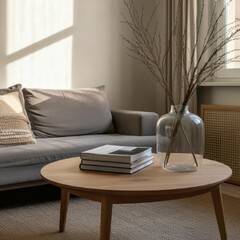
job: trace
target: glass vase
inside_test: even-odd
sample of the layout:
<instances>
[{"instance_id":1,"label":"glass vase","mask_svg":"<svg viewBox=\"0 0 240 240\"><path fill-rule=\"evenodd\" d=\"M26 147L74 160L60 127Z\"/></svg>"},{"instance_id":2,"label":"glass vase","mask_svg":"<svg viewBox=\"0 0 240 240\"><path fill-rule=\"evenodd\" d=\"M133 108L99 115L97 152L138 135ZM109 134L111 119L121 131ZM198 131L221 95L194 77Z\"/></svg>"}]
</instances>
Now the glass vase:
<instances>
[{"instance_id":1,"label":"glass vase","mask_svg":"<svg viewBox=\"0 0 240 240\"><path fill-rule=\"evenodd\" d=\"M196 171L200 167L202 163L204 152L204 124L201 118L198 116L189 112L188 106L176 105L172 105L169 113L161 116L157 123L156 131L157 139L157 151L158 159L162 168L169 171L180 172Z\"/></svg>"}]
</instances>

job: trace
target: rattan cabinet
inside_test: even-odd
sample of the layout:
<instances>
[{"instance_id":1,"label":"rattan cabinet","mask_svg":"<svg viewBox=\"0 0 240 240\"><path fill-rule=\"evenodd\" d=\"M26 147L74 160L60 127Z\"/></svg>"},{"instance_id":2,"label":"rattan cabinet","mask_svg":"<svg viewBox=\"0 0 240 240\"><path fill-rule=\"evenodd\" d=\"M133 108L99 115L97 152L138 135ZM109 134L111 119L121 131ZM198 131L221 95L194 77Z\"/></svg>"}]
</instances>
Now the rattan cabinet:
<instances>
[{"instance_id":1,"label":"rattan cabinet","mask_svg":"<svg viewBox=\"0 0 240 240\"><path fill-rule=\"evenodd\" d=\"M205 126L205 158L207 158L221 162L227 165L232 168L233 174L229 182L240 185L240 106L234 106L212 105L201 105L201 116L204 122Z\"/></svg>"}]
</instances>

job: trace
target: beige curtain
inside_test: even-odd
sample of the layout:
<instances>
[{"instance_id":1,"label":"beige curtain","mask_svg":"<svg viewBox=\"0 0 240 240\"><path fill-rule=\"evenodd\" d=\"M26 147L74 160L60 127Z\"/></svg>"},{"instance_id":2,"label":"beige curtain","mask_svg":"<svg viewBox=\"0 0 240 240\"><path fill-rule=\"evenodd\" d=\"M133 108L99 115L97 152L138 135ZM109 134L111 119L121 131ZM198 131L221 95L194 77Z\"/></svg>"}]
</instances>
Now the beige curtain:
<instances>
[{"instance_id":1,"label":"beige curtain","mask_svg":"<svg viewBox=\"0 0 240 240\"><path fill-rule=\"evenodd\" d=\"M167 63L165 67L166 76L169 81L169 85L174 94L174 99L175 103L181 103L182 101L181 96L185 93L186 87L182 82L186 74L185 68L187 70L190 63L190 57L195 44L196 36L197 7L197 0L164 0L161 2L160 13L160 25L162 32L166 31L165 40L163 37L162 41L165 41L165 47L169 46L169 53L167 59ZM166 95L163 90L160 94L164 94L160 98L160 105L161 113L169 111L171 102ZM193 96L188 104L191 112L196 113L197 111L196 96ZM182 50L185 45L186 50L182 55Z\"/></svg>"}]
</instances>

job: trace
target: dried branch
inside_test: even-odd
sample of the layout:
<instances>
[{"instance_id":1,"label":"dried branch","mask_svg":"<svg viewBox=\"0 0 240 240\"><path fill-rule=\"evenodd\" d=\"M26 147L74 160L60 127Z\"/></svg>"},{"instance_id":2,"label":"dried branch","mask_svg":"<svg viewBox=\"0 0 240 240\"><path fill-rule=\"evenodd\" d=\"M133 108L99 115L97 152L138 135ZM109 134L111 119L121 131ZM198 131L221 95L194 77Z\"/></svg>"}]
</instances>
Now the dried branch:
<instances>
[{"instance_id":1,"label":"dried branch","mask_svg":"<svg viewBox=\"0 0 240 240\"><path fill-rule=\"evenodd\" d=\"M172 58L172 41L178 33L179 26L178 19L181 13L180 2L177 8L177 15L172 27L166 48L163 48L161 34L157 20L157 11L160 5L160 1L154 8L147 22L144 23L144 8L143 5L139 13L133 0L123 0L128 12L128 17L124 14L122 14L125 24L132 30L135 40L131 40L126 37L122 36L128 44L129 55L146 66L168 95L172 105L180 104L184 106L188 103L192 95L200 85L211 77L220 69L224 67L227 63L235 61L240 56L236 56L227 60L226 57L233 51L223 51L227 44L239 38L240 28L239 23L235 22L226 24L222 24L222 20L228 6L232 0L228 1L218 14L216 14L216 2L214 5L212 14L210 17L210 23L203 41L200 52L196 52L199 50L199 38L203 21L205 4L204 1L200 10L199 21L196 27L196 40L191 50L186 43L187 35L187 27L184 25L181 37L183 43L173 62L172 83L169 81L169 76L166 71L168 63ZM181 68L182 74L180 81L179 98L177 102L174 98L172 88L173 80L177 78L177 70ZM186 89L185 93L181 90L185 87ZM189 64L184 60L188 58Z\"/></svg>"}]
</instances>

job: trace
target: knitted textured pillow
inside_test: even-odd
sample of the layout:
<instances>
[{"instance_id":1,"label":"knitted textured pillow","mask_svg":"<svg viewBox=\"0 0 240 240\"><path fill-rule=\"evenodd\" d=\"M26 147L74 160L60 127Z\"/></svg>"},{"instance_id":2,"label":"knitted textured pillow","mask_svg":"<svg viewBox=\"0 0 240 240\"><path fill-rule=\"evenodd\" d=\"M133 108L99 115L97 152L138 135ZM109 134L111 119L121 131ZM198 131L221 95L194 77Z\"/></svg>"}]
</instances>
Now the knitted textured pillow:
<instances>
[{"instance_id":1,"label":"knitted textured pillow","mask_svg":"<svg viewBox=\"0 0 240 240\"><path fill-rule=\"evenodd\" d=\"M25 144L35 143L36 141L32 136L31 132L29 130L28 125L28 121L24 115L16 113L12 113L8 112L10 113L0 113L0 145L4 145L4 146L8 145L12 145Z\"/></svg>"},{"instance_id":2,"label":"knitted textured pillow","mask_svg":"<svg viewBox=\"0 0 240 240\"><path fill-rule=\"evenodd\" d=\"M4 89L0 89L0 147L13 144L20 144L35 143L34 135L32 133L30 124L28 120L27 114L25 110L23 96L21 88L22 88L21 84L17 84L9 88Z\"/></svg>"}]
</instances>

